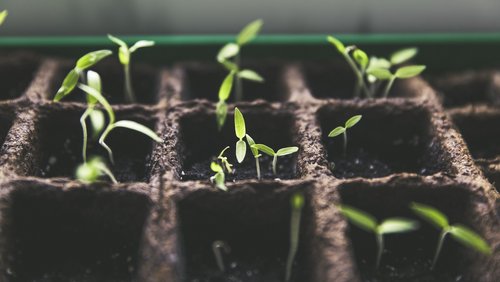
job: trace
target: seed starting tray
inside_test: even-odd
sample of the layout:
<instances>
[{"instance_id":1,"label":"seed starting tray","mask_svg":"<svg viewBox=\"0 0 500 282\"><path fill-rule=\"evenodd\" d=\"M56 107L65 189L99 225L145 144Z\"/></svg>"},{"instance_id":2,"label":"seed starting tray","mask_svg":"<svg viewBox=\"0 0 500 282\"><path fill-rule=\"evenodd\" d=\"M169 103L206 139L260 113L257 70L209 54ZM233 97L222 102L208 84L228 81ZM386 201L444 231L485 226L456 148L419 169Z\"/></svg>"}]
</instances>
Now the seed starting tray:
<instances>
[{"instance_id":1,"label":"seed starting tray","mask_svg":"<svg viewBox=\"0 0 500 282\"><path fill-rule=\"evenodd\" d=\"M242 165L236 164L234 152L233 102L223 131L216 131L214 98L225 73L215 63L183 62L166 67L136 63L132 75L139 103L127 105L122 102L122 70L116 59L106 59L94 68L103 77L103 88L118 117L137 121L152 127L165 142L155 143L140 134L117 130L110 135L109 143L117 159L112 168L121 184L114 185L104 182L88 185L72 180L74 169L81 161L81 128L78 119L85 109L83 94L58 103L50 101L74 61L23 53L0 56L0 226L0 281L282 281L289 243L290 195L301 190L307 199L302 214L299 246L292 281L500 281L500 254L499 195L494 186L500 180L500 108L495 105L500 94L500 72L488 70L398 80L388 99L350 99L354 77L342 61L251 61L247 63L266 78L265 84L244 84L245 101L236 104L246 119L247 131L256 141L277 148L295 145L300 148L298 153L278 160L279 180L270 175L269 160L262 160L263 181L256 180L251 154ZM375 246L374 236L351 226L335 206L344 203L369 211L380 220L392 216L416 218L407 207L413 201L435 206L449 216L451 223L463 223L482 235L492 247L493 255L487 258L447 238L435 272L428 271L439 231L423 222L419 230L413 233L387 236L381 268L374 272ZM235 164L236 172L227 182L228 192L220 191L210 183L209 161L225 146L230 146L230 161ZM342 158L342 139L327 138L328 132L354 114L363 114L363 119L348 132L348 155ZM228 270L224 276L219 272L210 245L216 240L225 240L233 250L225 258ZM90 146L90 154L105 155L98 146Z\"/></svg>"}]
</instances>

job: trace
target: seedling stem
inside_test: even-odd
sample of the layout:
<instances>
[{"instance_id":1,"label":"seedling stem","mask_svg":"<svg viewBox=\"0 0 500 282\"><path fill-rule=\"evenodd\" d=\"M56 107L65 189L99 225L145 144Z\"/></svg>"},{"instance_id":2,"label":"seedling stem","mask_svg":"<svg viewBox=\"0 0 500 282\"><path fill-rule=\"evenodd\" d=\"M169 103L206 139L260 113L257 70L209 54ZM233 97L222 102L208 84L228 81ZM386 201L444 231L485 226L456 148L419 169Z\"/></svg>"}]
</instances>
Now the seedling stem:
<instances>
[{"instance_id":1,"label":"seedling stem","mask_svg":"<svg viewBox=\"0 0 500 282\"><path fill-rule=\"evenodd\" d=\"M286 268L285 281L288 282L291 278L292 270L294 259L298 249L299 241L300 225L302 209L304 204L304 196L299 191L292 196L290 200L291 208L290 235L290 246L288 255L287 259Z\"/></svg>"},{"instance_id":2,"label":"seedling stem","mask_svg":"<svg viewBox=\"0 0 500 282\"><path fill-rule=\"evenodd\" d=\"M348 119L345 123L343 127L339 126L335 128L329 133L328 137L332 138L342 134L344 142L343 149L344 156L346 156L347 152L347 129L352 127L358 123L361 119L363 115L355 115Z\"/></svg>"},{"instance_id":3,"label":"seedling stem","mask_svg":"<svg viewBox=\"0 0 500 282\"><path fill-rule=\"evenodd\" d=\"M279 156L283 156L287 155L292 154L298 151L298 147L290 147L282 148L275 152L273 149L266 145L262 144L255 144L250 147L256 149L272 157L273 157L272 166L274 176L275 175L277 175L277 159Z\"/></svg>"}]
</instances>

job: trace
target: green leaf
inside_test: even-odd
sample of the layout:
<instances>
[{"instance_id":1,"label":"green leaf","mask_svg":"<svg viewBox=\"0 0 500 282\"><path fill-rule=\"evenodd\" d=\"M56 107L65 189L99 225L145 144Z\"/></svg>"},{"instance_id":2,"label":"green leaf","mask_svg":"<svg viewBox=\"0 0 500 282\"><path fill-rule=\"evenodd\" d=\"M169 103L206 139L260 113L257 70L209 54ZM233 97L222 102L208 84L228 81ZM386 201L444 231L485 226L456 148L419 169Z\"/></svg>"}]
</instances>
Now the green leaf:
<instances>
[{"instance_id":1,"label":"green leaf","mask_svg":"<svg viewBox=\"0 0 500 282\"><path fill-rule=\"evenodd\" d=\"M299 192L297 192L293 194L291 198L291 207L296 210L300 210L304 206L304 202L305 202L303 194Z\"/></svg>"},{"instance_id":2,"label":"green leaf","mask_svg":"<svg viewBox=\"0 0 500 282\"><path fill-rule=\"evenodd\" d=\"M227 187L225 185L225 174L222 172L218 172L214 177L216 185L216 187L224 191L227 191Z\"/></svg>"},{"instance_id":3,"label":"green leaf","mask_svg":"<svg viewBox=\"0 0 500 282\"><path fill-rule=\"evenodd\" d=\"M72 69L67 75L63 81L62 85L61 86L57 92L54 98L54 101L58 102L59 101L67 95L72 92L72 91L76 86L78 82L79 78L79 73L76 69Z\"/></svg>"},{"instance_id":4,"label":"green leaf","mask_svg":"<svg viewBox=\"0 0 500 282\"><path fill-rule=\"evenodd\" d=\"M258 19L250 23L243 28L238 35L236 40L237 44L241 46L246 44L251 41L257 36L261 29L264 22L260 19Z\"/></svg>"},{"instance_id":5,"label":"green leaf","mask_svg":"<svg viewBox=\"0 0 500 282\"><path fill-rule=\"evenodd\" d=\"M327 38L328 42L335 46L337 50L341 53L345 53L346 48L345 47L343 43L334 37L332 36L327 36Z\"/></svg>"},{"instance_id":6,"label":"green leaf","mask_svg":"<svg viewBox=\"0 0 500 282\"><path fill-rule=\"evenodd\" d=\"M287 147L279 149L276 153L277 156L283 156L295 153L296 152L300 149L299 148L294 146L295 147Z\"/></svg>"},{"instance_id":7,"label":"green leaf","mask_svg":"<svg viewBox=\"0 0 500 282\"><path fill-rule=\"evenodd\" d=\"M105 117L103 112L99 110L95 109L89 113L89 117L91 122L93 134L93 137L96 138L103 130L105 126Z\"/></svg>"},{"instance_id":8,"label":"green leaf","mask_svg":"<svg viewBox=\"0 0 500 282\"><path fill-rule=\"evenodd\" d=\"M232 89L234 77L234 72L233 74L232 72L228 74L222 83L220 88L219 91L219 100L226 101L229 97Z\"/></svg>"},{"instance_id":9,"label":"green leaf","mask_svg":"<svg viewBox=\"0 0 500 282\"><path fill-rule=\"evenodd\" d=\"M86 54L79 59L76 64L76 68L81 69L79 70L84 70L94 65L103 59L112 54L112 51L108 50L97 50L99 51L94 51Z\"/></svg>"},{"instance_id":10,"label":"green leaf","mask_svg":"<svg viewBox=\"0 0 500 282\"><path fill-rule=\"evenodd\" d=\"M157 142L162 142L163 140L153 131L147 127L134 121L126 120L121 120L114 123L113 127L120 127L130 129L142 133Z\"/></svg>"},{"instance_id":11,"label":"green leaf","mask_svg":"<svg viewBox=\"0 0 500 282\"><path fill-rule=\"evenodd\" d=\"M223 170L222 166L221 166L216 162L211 162L211 166L210 167L213 172L222 172Z\"/></svg>"},{"instance_id":12,"label":"green leaf","mask_svg":"<svg viewBox=\"0 0 500 282\"><path fill-rule=\"evenodd\" d=\"M363 115L356 115L350 118L346 121L345 126L346 129L349 128L353 127L355 125L361 120L362 116Z\"/></svg>"},{"instance_id":13,"label":"green leaf","mask_svg":"<svg viewBox=\"0 0 500 282\"><path fill-rule=\"evenodd\" d=\"M369 59L366 53L360 49L356 49L353 53L353 57L358 64L360 65L363 70L367 68L369 61Z\"/></svg>"},{"instance_id":14,"label":"green leaf","mask_svg":"<svg viewBox=\"0 0 500 282\"><path fill-rule=\"evenodd\" d=\"M335 137L339 135L344 133L347 130L343 127L339 126L337 127L331 131L328 135L328 137Z\"/></svg>"},{"instance_id":15,"label":"green leaf","mask_svg":"<svg viewBox=\"0 0 500 282\"><path fill-rule=\"evenodd\" d=\"M259 154L259 153L258 149L251 147L256 144L252 137L250 135L246 134L246 138L247 142L250 147L252 153L254 157L258 156Z\"/></svg>"},{"instance_id":16,"label":"green leaf","mask_svg":"<svg viewBox=\"0 0 500 282\"><path fill-rule=\"evenodd\" d=\"M418 216L434 225L439 228L442 229L449 227L449 222L447 217L441 212L435 208L430 206L418 203L411 203L410 207Z\"/></svg>"},{"instance_id":17,"label":"green leaf","mask_svg":"<svg viewBox=\"0 0 500 282\"><path fill-rule=\"evenodd\" d=\"M245 141L241 140L238 140L236 144L236 155L238 163L242 163L245 158L246 154L246 145Z\"/></svg>"},{"instance_id":18,"label":"green leaf","mask_svg":"<svg viewBox=\"0 0 500 282\"><path fill-rule=\"evenodd\" d=\"M126 47L121 46L120 48L119 46L118 56L119 54L119 60L122 65L128 65L130 62L130 52L128 48Z\"/></svg>"},{"instance_id":19,"label":"green leaf","mask_svg":"<svg viewBox=\"0 0 500 282\"><path fill-rule=\"evenodd\" d=\"M122 40L110 34L107 35L110 40L121 47L126 47L124 48L128 49L128 45Z\"/></svg>"},{"instance_id":20,"label":"green leaf","mask_svg":"<svg viewBox=\"0 0 500 282\"><path fill-rule=\"evenodd\" d=\"M415 230L419 228L419 225L417 221L412 220L404 218L391 218L383 221L377 228L377 229L380 234L397 233L402 233L411 231Z\"/></svg>"},{"instance_id":21,"label":"green leaf","mask_svg":"<svg viewBox=\"0 0 500 282\"><path fill-rule=\"evenodd\" d=\"M391 55L390 60L391 64L396 65L403 63L411 59L418 53L418 49L414 47L410 48L407 48L399 50L395 52Z\"/></svg>"},{"instance_id":22,"label":"green leaf","mask_svg":"<svg viewBox=\"0 0 500 282\"><path fill-rule=\"evenodd\" d=\"M227 115L227 105L224 101L220 101L217 103L216 110L216 115L217 125L219 130L222 128L225 123L225 122Z\"/></svg>"},{"instance_id":23,"label":"green leaf","mask_svg":"<svg viewBox=\"0 0 500 282\"><path fill-rule=\"evenodd\" d=\"M368 74L373 76L380 80L386 80L391 79L393 75L388 69L382 68L374 68L367 70L367 72Z\"/></svg>"},{"instance_id":24,"label":"green leaf","mask_svg":"<svg viewBox=\"0 0 500 282\"><path fill-rule=\"evenodd\" d=\"M78 84L78 87L89 95L90 95L96 99L105 109L109 117L109 121L111 124L114 123L115 119L115 115L113 110L111 106L107 100L101 95L101 93L97 91L93 88L83 84Z\"/></svg>"},{"instance_id":25,"label":"green leaf","mask_svg":"<svg viewBox=\"0 0 500 282\"><path fill-rule=\"evenodd\" d=\"M259 74L254 71L245 69L246 70L242 70L237 73L238 77L242 78L243 79L249 80L257 82L264 82L264 80Z\"/></svg>"},{"instance_id":26,"label":"green leaf","mask_svg":"<svg viewBox=\"0 0 500 282\"><path fill-rule=\"evenodd\" d=\"M77 168L75 174L76 179L81 181L85 183L92 183L98 180L100 173L98 169L89 162L81 164Z\"/></svg>"},{"instance_id":27,"label":"green leaf","mask_svg":"<svg viewBox=\"0 0 500 282\"><path fill-rule=\"evenodd\" d=\"M422 65L410 65L412 66L407 66L399 68L396 72L395 75L396 77L401 79L410 78L418 75L425 70L426 66Z\"/></svg>"},{"instance_id":28,"label":"green leaf","mask_svg":"<svg viewBox=\"0 0 500 282\"><path fill-rule=\"evenodd\" d=\"M260 151L270 156L274 156L275 154L274 150L268 146L263 144L255 144L251 146L251 147Z\"/></svg>"},{"instance_id":29,"label":"green leaf","mask_svg":"<svg viewBox=\"0 0 500 282\"><path fill-rule=\"evenodd\" d=\"M245 121L243 116L239 109L236 106L234 113L234 119L235 133L236 135L240 140L244 138L246 134L246 130Z\"/></svg>"},{"instance_id":30,"label":"green leaf","mask_svg":"<svg viewBox=\"0 0 500 282\"><path fill-rule=\"evenodd\" d=\"M465 245L470 247L484 254L491 255L492 251L489 245L483 238L473 231L466 227L461 225L455 225L451 227L449 232L453 237Z\"/></svg>"},{"instance_id":31,"label":"green leaf","mask_svg":"<svg viewBox=\"0 0 500 282\"><path fill-rule=\"evenodd\" d=\"M375 218L369 214L363 211L353 207L346 205L341 205L340 208L341 213L350 221L355 225L364 230L370 232L377 232L377 222Z\"/></svg>"},{"instance_id":32,"label":"green leaf","mask_svg":"<svg viewBox=\"0 0 500 282\"><path fill-rule=\"evenodd\" d=\"M98 73L90 70L88 71L87 72L87 84L88 86L93 88L100 93L101 93L102 90L101 79ZM89 105L93 105L97 103L98 102L95 98L90 95L86 95L87 97L87 102Z\"/></svg>"},{"instance_id":33,"label":"green leaf","mask_svg":"<svg viewBox=\"0 0 500 282\"><path fill-rule=\"evenodd\" d=\"M217 61L221 63L235 56L239 53L239 47L237 44L233 43L229 43L225 45L221 48L221 49L217 55Z\"/></svg>"},{"instance_id":34,"label":"green leaf","mask_svg":"<svg viewBox=\"0 0 500 282\"><path fill-rule=\"evenodd\" d=\"M146 40L142 40L138 41L129 49L130 53L134 53L136 50L140 48L151 47L155 45L155 43L154 41Z\"/></svg>"},{"instance_id":35,"label":"green leaf","mask_svg":"<svg viewBox=\"0 0 500 282\"><path fill-rule=\"evenodd\" d=\"M221 64L229 71L233 73L237 73L239 69L237 65L234 63L228 60L224 60L226 61L222 61Z\"/></svg>"},{"instance_id":36,"label":"green leaf","mask_svg":"<svg viewBox=\"0 0 500 282\"><path fill-rule=\"evenodd\" d=\"M369 70L377 68L388 69L391 67L391 63L386 59L384 58L380 58L372 56L371 58L370 56L370 61L367 69Z\"/></svg>"},{"instance_id":37,"label":"green leaf","mask_svg":"<svg viewBox=\"0 0 500 282\"><path fill-rule=\"evenodd\" d=\"M4 11L0 12L0 25L2 25L8 15L8 11L6 10L2 10Z\"/></svg>"}]
</instances>

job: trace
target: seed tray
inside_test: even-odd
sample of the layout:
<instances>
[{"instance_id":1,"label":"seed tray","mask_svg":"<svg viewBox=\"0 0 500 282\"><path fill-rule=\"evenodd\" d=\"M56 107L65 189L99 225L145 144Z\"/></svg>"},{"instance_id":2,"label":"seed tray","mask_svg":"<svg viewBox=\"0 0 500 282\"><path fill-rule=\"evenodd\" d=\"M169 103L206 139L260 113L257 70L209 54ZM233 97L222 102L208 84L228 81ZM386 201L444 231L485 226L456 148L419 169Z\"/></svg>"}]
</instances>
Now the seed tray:
<instances>
[{"instance_id":1,"label":"seed tray","mask_svg":"<svg viewBox=\"0 0 500 282\"><path fill-rule=\"evenodd\" d=\"M500 277L499 195L494 186L495 180L484 166L496 173L497 150L488 151L484 157L476 155L475 148L484 146L477 130L492 126L500 113L490 102L470 101L456 105L445 100L457 90L438 76L398 81L389 99L349 99L353 78L349 70L337 61L250 61L244 65L259 66L262 73L272 74L264 86L244 85L248 100L236 104L245 116L248 132L258 141L276 147L298 145L299 153L278 161L279 180L271 176L268 159L262 162L264 180L256 181L251 164L243 163L227 182L228 192L219 191L209 183L208 163L226 144L233 147L236 141L232 127L233 110L229 112L226 127L219 133L215 128L215 95L221 72L210 63L183 62L167 67L137 63L134 76L148 82L144 88L137 84L137 95L147 97L136 104L126 105L117 97L122 83L118 64L105 59L99 68L103 75L103 89L118 116L144 123L154 129L165 142L154 144L139 134L114 132L109 137L117 158L115 170L121 184L99 183L88 185L72 180L72 170L80 160L79 115L86 109L80 99L53 103L51 99L71 61L26 54L12 54L0 61L0 73L8 72L10 60L26 70L34 61L35 66L30 79L12 78L23 83L0 93L0 209L0 281L282 281L287 251L290 214L288 200L293 191L303 191L307 200L303 210L299 250L292 281L498 281ZM437 231L425 226L413 235L391 236L379 272L372 270L375 241L351 226L340 214L335 205L346 203L365 209L381 219L391 216L412 216L407 207L412 201L430 204L448 213L452 222L464 223L480 233L492 247L493 255L487 258L448 240L436 271L429 272L429 263L437 238ZM363 114L363 121L351 130L347 157L339 157L341 141L326 138L327 133L352 114ZM227 257L228 272L221 276L210 251L213 240L226 240L233 250ZM89 148L93 153L105 156L99 148ZM476 74L489 77L493 70Z\"/></svg>"}]
</instances>

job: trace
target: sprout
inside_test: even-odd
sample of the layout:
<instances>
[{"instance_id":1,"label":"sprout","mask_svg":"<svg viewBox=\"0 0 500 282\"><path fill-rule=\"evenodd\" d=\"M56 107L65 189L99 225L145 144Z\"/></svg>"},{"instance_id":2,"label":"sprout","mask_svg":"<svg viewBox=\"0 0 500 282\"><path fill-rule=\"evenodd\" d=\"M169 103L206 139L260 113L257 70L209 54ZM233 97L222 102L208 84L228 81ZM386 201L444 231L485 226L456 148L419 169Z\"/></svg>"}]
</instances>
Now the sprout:
<instances>
[{"instance_id":1,"label":"sprout","mask_svg":"<svg viewBox=\"0 0 500 282\"><path fill-rule=\"evenodd\" d=\"M337 136L341 134L343 134L344 144L344 155L346 155L347 149L347 129L352 127L358 123L361 119L363 115L355 115L347 120L344 127L340 126L337 127L332 130L327 136L332 138Z\"/></svg>"},{"instance_id":2,"label":"sprout","mask_svg":"<svg viewBox=\"0 0 500 282\"><path fill-rule=\"evenodd\" d=\"M229 254L231 250L229 246L226 242L218 240L212 243L212 250L214 254L216 261L217 264L221 272L225 272L225 266L223 260L223 256L222 251L227 254Z\"/></svg>"},{"instance_id":3,"label":"sprout","mask_svg":"<svg viewBox=\"0 0 500 282\"><path fill-rule=\"evenodd\" d=\"M212 162L210 167L212 171L216 173L214 176L210 177L210 181L214 183L215 183L216 187L224 191L227 191L227 187L225 185L225 175L223 167L216 162Z\"/></svg>"},{"instance_id":4,"label":"sprout","mask_svg":"<svg viewBox=\"0 0 500 282\"><path fill-rule=\"evenodd\" d=\"M224 156L225 151L231 147L227 146L221 151L217 158L220 162L223 167L228 173L232 173L232 167L233 165L226 159L228 158Z\"/></svg>"},{"instance_id":5,"label":"sprout","mask_svg":"<svg viewBox=\"0 0 500 282\"><path fill-rule=\"evenodd\" d=\"M259 154L259 150L253 147L256 143L250 135L246 134L246 139L252 153L255 159L256 165L257 177L260 181L261 178L260 165L259 158L263 155Z\"/></svg>"},{"instance_id":6,"label":"sprout","mask_svg":"<svg viewBox=\"0 0 500 282\"><path fill-rule=\"evenodd\" d=\"M98 157L93 157L87 162L82 163L84 164L79 165L76 171L76 179L86 183L92 183L97 181L99 177L106 175L110 178L113 183L118 183L116 179L111 171L104 162L102 158Z\"/></svg>"},{"instance_id":7,"label":"sprout","mask_svg":"<svg viewBox=\"0 0 500 282\"><path fill-rule=\"evenodd\" d=\"M287 147L279 149L276 153L272 148L268 146L263 144L255 144L251 146L251 147L268 155L273 157L272 166L273 172L275 176L277 173L277 158L282 156L286 156L287 155L292 154L298 151L298 147Z\"/></svg>"},{"instance_id":8,"label":"sprout","mask_svg":"<svg viewBox=\"0 0 500 282\"><path fill-rule=\"evenodd\" d=\"M386 219L379 224L373 216L361 210L343 204L340 208L341 213L352 223L365 231L373 233L376 235L378 251L377 250L376 264L376 268L379 267L384 246L383 235L388 234L409 232L418 229L419 225L418 222L404 218L392 218Z\"/></svg>"},{"instance_id":9,"label":"sprout","mask_svg":"<svg viewBox=\"0 0 500 282\"><path fill-rule=\"evenodd\" d=\"M137 49L141 48L154 46L155 42L154 41L142 40L136 42L133 46L129 48L125 42L118 38L108 34L108 38L115 43L120 46L118 54L120 62L124 66L125 84L125 97L128 102L132 103L136 100L132 85L131 77L130 72L130 66L131 54L135 52Z\"/></svg>"},{"instance_id":10,"label":"sprout","mask_svg":"<svg viewBox=\"0 0 500 282\"><path fill-rule=\"evenodd\" d=\"M291 278L293 262L298 249L299 239L300 224L302 208L304 204L304 197L302 193L298 192L292 195L290 200L291 208L290 235L290 246L286 266L285 282L289 282Z\"/></svg>"},{"instance_id":11,"label":"sprout","mask_svg":"<svg viewBox=\"0 0 500 282\"><path fill-rule=\"evenodd\" d=\"M67 95L71 93L78 83L79 78L83 76L85 70L93 66L100 61L113 53L109 50L99 50L88 53L80 58L76 63L74 68L67 74L61 86L58 90L54 98L54 101L58 102Z\"/></svg>"},{"instance_id":12,"label":"sprout","mask_svg":"<svg viewBox=\"0 0 500 282\"><path fill-rule=\"evenodd\" d=\"M217 61L224 66L229 73L225 78L222 83L218 94L219 100L217 104L216 115L217 124L219 129L224 125L227 113L227 104L226 102L230 95L233 87L233 82L236 76L236 92L235 101L239 101L243 100L242 79L258 82L263 82L264 80L259 74L252 70L246 69L240 69L240 51L243 46L247 44L255 38L261 29L263 22L262 20L257 20L252 22L242 29L237 38L235 43L229 43L223 46L217 55Z\"/></svg>"},{"instance_id":13,"label":"sprout","mask_svg":"<svg viewBox=\"0 0 500 282\"><path fill-rule=\"evenodd\" d=\"M436 263L441 251L444 240L447 234L449 234L455 239L464 245L469 247L484 254L491 255L492 251L488 244L476 233L468 228L460 224L450 225L447 217L441 212L435 208L430 206L418 203L412 203L410 206L414 213L441 230L438 243L432 263L431 269L434 269Z\"/></svg>"},{"instance_id":14,"label":"sprout","mask_svg":"<svg viewBox=\"0 0 500 282\"><path fill-rule=\"evenodd\" d=\"M0 12L0 25L2 25L8 15L8 11L6 10L4 10Z\"/></svg>"},{"instance_id":15,"label":"sprout","mask_svg":"<svg viewBox=\"0 0 500 282\"><path fill-rule=\"evenodd\" d=\"M242 114L238 108L236 106L234 114L234 119L235 133L237 138L239 139L236 144L236 156L237 160L240 164L244 159L246 155L246 144L244 140L243 142L243 139L246 135L246 127L244 118Z\"/></svg>"},{"instance_id":16,"label":"sprout","mask_svg":"<svg viewBox=\"0 0 500 282\"><path fill-rule=\"evenodd\" d=\"M382 68L375 68L368 70L368 73L373 76L380 80L388 80L385 89L383 93L383 97L386 98L387 97L394 82L396 78L401 79L405 79L413 77L418 75L425 70L426 66L422 65L412 65L408 66L405 66L398 69L393 73L388 69Z\"/></svg>"}]
</instances>

